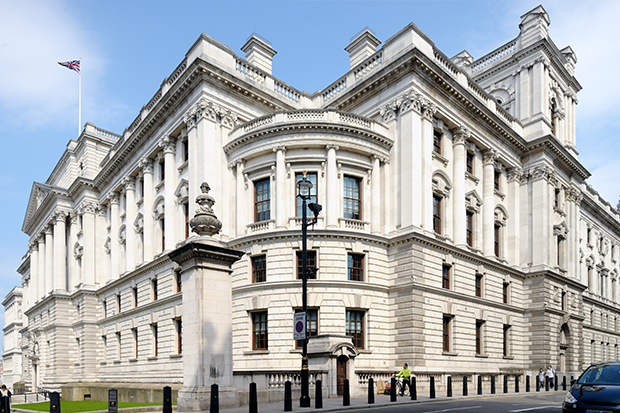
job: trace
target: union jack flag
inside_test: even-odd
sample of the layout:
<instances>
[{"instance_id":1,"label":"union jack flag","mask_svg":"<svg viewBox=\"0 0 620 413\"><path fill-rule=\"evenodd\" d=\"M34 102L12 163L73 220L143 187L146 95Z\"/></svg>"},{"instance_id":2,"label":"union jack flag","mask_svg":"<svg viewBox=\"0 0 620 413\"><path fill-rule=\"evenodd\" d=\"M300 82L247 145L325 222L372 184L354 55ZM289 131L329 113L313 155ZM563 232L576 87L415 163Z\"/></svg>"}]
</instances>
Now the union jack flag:
<instances>
[{"instance_id":1,"label":"union jack flag","mask_svg":"<svg viewBox=\"0 0 620 413\"><path fill-rule=\"evenodd\" d=\"M78 73L80 73L80 66L81 60L75 60L71 61L63 62L58 62L59 65L66 67L71 70L73 70L77 72Z\"/></svg>"}]
</instances>

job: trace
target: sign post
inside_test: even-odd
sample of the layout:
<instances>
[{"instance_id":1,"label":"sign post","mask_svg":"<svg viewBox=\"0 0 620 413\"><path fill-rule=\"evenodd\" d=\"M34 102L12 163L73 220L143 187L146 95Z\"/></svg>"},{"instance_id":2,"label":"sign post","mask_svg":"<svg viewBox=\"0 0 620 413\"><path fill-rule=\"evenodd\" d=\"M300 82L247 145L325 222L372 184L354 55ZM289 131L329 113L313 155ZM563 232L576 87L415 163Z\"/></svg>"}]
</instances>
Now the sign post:
<instances>
[{"instance_id":1,"label":"sign post","mask_svg":"<svg viewBox=\"0 0 620 413\"><path fill-rule=\"evenodd\" d=\"M299 312L294 314L294 340L306 340L306 312Z\"/></svg>"}]
</instances>

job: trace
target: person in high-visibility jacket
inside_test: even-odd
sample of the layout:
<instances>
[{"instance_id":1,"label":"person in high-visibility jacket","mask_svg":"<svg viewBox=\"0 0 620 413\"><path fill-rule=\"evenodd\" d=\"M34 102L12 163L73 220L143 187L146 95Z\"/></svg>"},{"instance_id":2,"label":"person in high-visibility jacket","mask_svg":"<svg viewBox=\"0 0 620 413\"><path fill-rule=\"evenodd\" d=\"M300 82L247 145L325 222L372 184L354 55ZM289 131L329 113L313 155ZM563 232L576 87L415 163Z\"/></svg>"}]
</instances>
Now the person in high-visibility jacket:
<instances>
[{"instance_id":1,"label":"person in high-visibility jacket","mask_svg":"<svg viewBox=\"0 0 620 413\"><path fill-rule=\"evenodd\" d=\"M408 363L405 363L402 370L395 376L399 377L397 376L403 376L403 384L401 388L401 391L400 396L402 397L404 394L405 386L407 386L411 393L410 383L411 371L408 367Z\"/></svg>"}]
</instances>

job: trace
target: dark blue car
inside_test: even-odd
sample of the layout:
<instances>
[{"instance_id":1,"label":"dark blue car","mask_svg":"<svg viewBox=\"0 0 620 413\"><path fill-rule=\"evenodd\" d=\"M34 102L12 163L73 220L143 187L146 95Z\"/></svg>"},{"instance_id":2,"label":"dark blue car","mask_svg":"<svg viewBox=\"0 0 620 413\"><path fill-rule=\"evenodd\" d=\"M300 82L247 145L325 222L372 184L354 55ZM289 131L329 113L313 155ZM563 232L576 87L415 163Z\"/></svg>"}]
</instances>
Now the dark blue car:
<instances>
[{"instance_id":1,"label":"dark blue car","mask_svg":"<svg viewBox=\"0 0 620 413\"><path fill-rule=\"evenodd\" d=\"M590 365L572 385L570 390L566 396L563 405L563 413L603 413L620 412L620 362L601 362Z\"/></svg>"}]
</instances>

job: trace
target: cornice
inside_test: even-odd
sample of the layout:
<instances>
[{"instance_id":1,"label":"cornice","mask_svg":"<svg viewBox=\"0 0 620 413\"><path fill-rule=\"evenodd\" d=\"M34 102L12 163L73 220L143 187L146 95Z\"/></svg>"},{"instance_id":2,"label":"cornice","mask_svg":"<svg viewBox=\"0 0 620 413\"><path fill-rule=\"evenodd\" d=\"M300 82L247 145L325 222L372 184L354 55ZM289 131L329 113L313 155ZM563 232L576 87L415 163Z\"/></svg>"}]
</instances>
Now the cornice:
<instances>
[{"instance_id":1,"label":"cornice","mask_svg":"<svg viewBox=\"0 0 620 413\"><path fill-rule=\"evenodd\" d=\"M595 217L595 219L599 221L603 221L607 228L612 228L616 231L616 236L620 237L620 222L611 214L605 209L596 202L594 198L591 197L587 191L583 192L582 191L583 197L580 205L582 209L582 214L585 212L590 212L591 217Z\"/></svg>"},{"instance_id":2,"label":"cornice","mask_svg":"<svg viewBox=\"0 0 620 413\"><path fill-rule=\"evenodd\" d=\"M97 189L95 183L92 179L82 177L79 177L69 186L68 191L69 195L74 199L79 194L86 191L92 191L97 193Z\"/></svg>"},{"instance_id":3,"label":"cornice","mask_svg":"<svg viewBox=\"0 0 620 413\"><path fill-rule=\"evenodd\" d=\"M109 316L99 319L95 322L100 328L110 324L125 321L126 319L137 318L137 316L155 313L155 310L162 310L164 306L174 304L182 304L182 292L180 293L176 293L172 295L160 298L137 307L131 308Z\"/></svg>"},{"instance_id":4,"label":"cornice","mask_svg":"<svg viewBox=\"0 0 620 413\"><path fill-rule=\"evenodd\" d=\"M389 286L374 283L362 282L355 282L340 280L334 280L308 279L308 288L312 288L331 289L336 289L342 291L344 288L354 294L357 290L368 291L372 291L387 294L392 290ZM301 288L302 280L288 280L284 281L269 281L258 283L254 283L232 288L232 294L248 294L255 293L264 294L266 289L273 290L281 290L298 291L301 295Z\"/></svg>"},{"instance_id":5,"label":"cornice","mask_svg":"<svg viewBox=\"0 0 620 413\"><path fill-rule=\"evenodd\" d=\"M46 217L46 221L56 207L59 206L59 210L69 213L71 211L73 203L73 199L65 188L36 183L34 186L45 187L48 191L48 193L37 208L32 207L33 203L37 201L31 196L28 209L22 226L22 231L28 235L41 224L41 218ZM58 205L60 200L64 200L68 205L62 206Z\"/></svg>"},{"instance_id":6,"label":"cornice","mask_svg":"<svg viewBox=\"0 0 620 413\"><path fill-rule=\"evenodd\" d=\"M118 278L98 288L96 292L98 296L103 295L112 290L116 289L118 286L140 277L148 273L155 272L161 268L165 267L173 263L168 258L168 254L164 254L131 272L122 275Z\"/></svg>"},{"instance_id":7,"label":"cornice","mask_svg":"<svg viewBox=\"0 0 620 413\"><path fill-rule=\"evenodd\" d=\"M594 298L584 294L583 293L582 297L584 304L586 303L593 304L599 307L603 307L609 311L613 311L617 313L620 309L620 306L613 306L607 303L601 302ZM594 326L590 326L588 327L597 328ZM584 289L584 290L587 289L586 285Z\"/></svg>"},{"instance_id":8,"label":"cornice","mask_svg":"<svg viewBox=\"0 0 620 413\"><path fill-rule=\"evenodd\" d=\"M587 169L580 164L552 135L547 135L527 143L527 147L526 152L529 153L539 150L545 150L553 155L564 163L570 170L570 172L575 174L585 181L587 179L592 175L587 170Z\"/></svg>"}]
</instances>

